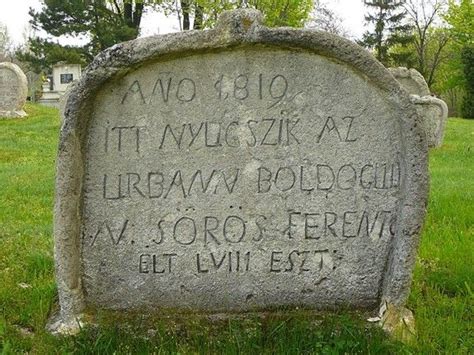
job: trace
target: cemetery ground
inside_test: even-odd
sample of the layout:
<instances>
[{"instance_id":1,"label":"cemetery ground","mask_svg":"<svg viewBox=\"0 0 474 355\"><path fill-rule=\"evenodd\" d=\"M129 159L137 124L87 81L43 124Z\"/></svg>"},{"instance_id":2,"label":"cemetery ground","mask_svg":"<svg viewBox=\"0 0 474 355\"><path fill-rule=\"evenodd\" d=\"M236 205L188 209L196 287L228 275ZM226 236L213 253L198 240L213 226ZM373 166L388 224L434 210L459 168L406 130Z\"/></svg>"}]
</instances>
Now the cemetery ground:
<instances>
[{"instance_id":1,"label":"cemetery ground","mask_svg":"<svg viewBox=\"0 0 474 355\"><path fill-rule=\"evenodd\" d=\"M431 186L428 213L423 232L410 296L407 305L415 313L417 334L412 343L404 344L388 337L378 328L369 325L361 314L344 312L329 316L298 310L280 310L272 314L250 315L245 318L216 319L211 320L192 314L158 317L132 317L127 326L119 325L123 317L119 314L98 314L98 326L87 327L78 336L58 338L46 333L45 326L50 312L58 307L54 279L52 222L55 161L59 126L58 112L54 109L31 104L26 107L30 118L0 121L0 350L1 354L18 353L157 353L360 353L440 353L455 354L472 353L474 346L474 182L474 121L449 118L443 147L430 151Z\"/></svg>"}]
</instances>

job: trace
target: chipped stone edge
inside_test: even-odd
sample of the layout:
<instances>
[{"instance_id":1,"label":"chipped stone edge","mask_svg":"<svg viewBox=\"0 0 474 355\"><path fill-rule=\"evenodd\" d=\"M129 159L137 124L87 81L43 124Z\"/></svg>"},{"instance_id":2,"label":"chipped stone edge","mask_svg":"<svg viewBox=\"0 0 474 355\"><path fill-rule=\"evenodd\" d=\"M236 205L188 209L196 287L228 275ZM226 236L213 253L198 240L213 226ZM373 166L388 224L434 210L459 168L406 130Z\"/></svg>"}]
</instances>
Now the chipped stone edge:
<instances>
[{"instance_id":1,"label":"chipped stone edge","mask_svg":"<svg viewBox=\"0 0 474 355\"><path fill-rule=\"evenodd\" d=\"M369 53L351 41L325 32L301 29L281 28L272 29L263 26L261 13L250 8L223 13L215 29L204 31L189 31L173 34L138 39L116 45L100 53L88 67L78 83L72 89L63 113L64 119L61 129L57 160L54 218L55 259L60 308L59 318L54 327L49 327L49 331L65 333L71 319L77 319L86 307L80 274L81 263L80 227L86 147L85 136L96 93L103 84L113 78L120 78L144 63L172 59L184 54L190 55L214 51L221 52L232 48L258 45L273 48L302 50L327 57L335 62L344 63L387 93L387 99L400 107L399 125L402 138L402 147L406 157L404 169L406 178L402 185L404 196L398 211L400 226L395 235L385 274L381 284L381 300L397 306L404 304L408 294L421 229L425 214L428 189L427 154L428 150L425 136L422 130L417 113L406 92L389 72Z\"/></svg>"},{"instance_id":2,"label":"chipped stone edge","mask_svg":"<svg viewBox=\"0 0 474 355\"><path fill-rule=\"evenodd\" d=\"M440 121L436 131L435 131L433 136L427 136L429 148L435 148L441 146L444 138L445 125L448 117L448 107L446 103L442 100L438 98L431 96L425 96L421 97L417 95L410 95L410 99L415 105L422 106L430 106L434 105L439 107L441 111L441 116L439 119ZM425 115L420 115L424 123L427 132L430 130L433 123L429 118L424 116Z\"/></svg>"},{"instance_id":3,"label":"chipped stone edge","mask_svg":"<svg viewBox=\"0 0 474 355\"><path fill-rule=\"evenodd\" d=\"M7 119L22 118L27 116L27 113L23 110L16 110L12 111L0 111L0 119Z\"/></svg>"},{"instance_id":4,"label":"chipped stone edge","mask_svg":"<svg viewBox=\"0 0 474 355\"><path fill-rule=\"evenodd\" d=\"M396 306L383 301L378 311L378 315L367 319L368 322L373 323L383 329L389 335L405 343L410 343L416 334L415 319L412 311L403 306Z\"/></svg>"},{"instance_id":5,"label":"chipped stone edge","mask_svg":"<svg viewBox=\"0 0 474 355\"><path fill-rule=\"evenodd\" d=\"M415 339L416 333L416 328L415 319L412 311L407 308L403 306L395 306L392 304L388 304L384 313L381 319L378 324L383 330L391 336L405 343L411 343Z\"/></svg>"},{"instance_id":6,"label":"chipped stone edge","mask_svg":"<svg viewBox=\"0 0 474 355\"><path fill-rule=\"evenodd\" d=\"M50 317L47 323L46 328L52 335L59 336L73 336L79 334L85 324L82 315L76 315L69 317L64 317L59 311Z\"/></svg>"},{"instance_id":7,"label":"chipped stone edge","mask_svg":"<svg viewBox=\"0 0 474 355\"><path fill-rule=\"evenodd\" d=\"M15 101L17 101L15 109L13 110L4 111L0 110L0 119L22 118L27 116L27 113L23 109L24 105L25 105L28 93L28 83L27 78L23 71L16 64L9 62L0 62L0 69L8 69L14 72L20 82L21 91L19 94L19 98Z\"/></svg>"}]
</instances>

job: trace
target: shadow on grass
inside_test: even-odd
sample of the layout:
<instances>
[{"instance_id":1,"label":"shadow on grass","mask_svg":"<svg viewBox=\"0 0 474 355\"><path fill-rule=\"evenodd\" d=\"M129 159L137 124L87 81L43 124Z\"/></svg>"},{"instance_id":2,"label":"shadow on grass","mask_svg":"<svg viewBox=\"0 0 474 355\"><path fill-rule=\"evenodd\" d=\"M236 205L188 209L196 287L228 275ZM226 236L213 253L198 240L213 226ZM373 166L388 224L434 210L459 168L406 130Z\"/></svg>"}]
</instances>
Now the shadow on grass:
<instances>
[{"instance_id":1,"label":"shadow on grass","mask_svg":"<svg viewBox=\"0 0 474 355\"><path fill-rule=\"evenodd\" d=\"M77 352L102 354L107 353L208 353L255 354L268 353L293 354L312 353L335 354L347 353L374 354L399 352L404 348L402 344L388 338L380 328L370 325L357 314L350 314L327 316L314 316L302 311L285 311L262 316L252 314L245 317L234 317L223 319L191 315L154 321L145 317L124 321L119 317L102 316L99 326L85 328L77 337L64 339L62 345Z\"/></svg>"}]
</instances>

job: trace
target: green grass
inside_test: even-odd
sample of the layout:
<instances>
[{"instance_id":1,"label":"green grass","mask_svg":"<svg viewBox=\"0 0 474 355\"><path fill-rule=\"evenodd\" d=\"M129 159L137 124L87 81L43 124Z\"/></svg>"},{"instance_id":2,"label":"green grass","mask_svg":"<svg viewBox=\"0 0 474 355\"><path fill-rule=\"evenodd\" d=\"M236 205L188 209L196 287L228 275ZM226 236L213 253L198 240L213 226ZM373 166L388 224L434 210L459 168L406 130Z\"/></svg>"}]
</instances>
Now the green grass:
<instances>
[{"instance_id":1,"label":"green grass","mask_svg":"<svg viewBox=\"0 0 474 355\"><path fill-rule=\"evenodd\" d=\"M30 117L26 119L0 121L0 353L29 353L38 354L61 353L239 353L319 353L328 354L351 353L371 354L390 353L431 353L466 354L474 352L474 229L474 121L449 119L444 146L430 153L431 187L430 202L408 307L414 311L417 324L417 336L413 344L405 345L385 336L381 330L370 326L357 313L344 313L328 316L316 316L300 310L281 312L261 317L254 315L244 319L217 320L210 322L204 318L192 315L157 319L136 317L128 321L128 326L118 326L120 316L107 314L100 318L98 326L87 328L76 337L58 338L49 335L44 329L50 311L56 307L57 301L53 272L52 243L52 215L55 160L59 121L56 110L30 104L27 108Z\"/></svg>"}]
</instances>

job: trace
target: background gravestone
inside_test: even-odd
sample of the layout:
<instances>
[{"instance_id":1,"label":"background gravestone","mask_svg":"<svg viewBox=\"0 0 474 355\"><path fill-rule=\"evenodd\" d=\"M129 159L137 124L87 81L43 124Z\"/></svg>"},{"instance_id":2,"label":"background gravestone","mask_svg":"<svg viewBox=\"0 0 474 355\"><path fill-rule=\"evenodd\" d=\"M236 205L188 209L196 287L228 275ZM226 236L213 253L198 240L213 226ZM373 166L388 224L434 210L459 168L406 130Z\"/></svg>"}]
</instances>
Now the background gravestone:
<instances>
[{"instance_id":1,"label":"background gravestone","mask_svg":"<svg viewBox=\"0 0 474 355\"><path fill-rule=\"evenodd\" d=\"M419 115L422 119L423 128L427 135L428 144L430 148L439 147L442 145L445 127L448 116L448 105L442 100L432 96L425 96L421 97L413 95L411 98L413 103L415 104Z\"/></svg>"},{"instance_id":2,"label":"background gravestone","mask_svg":"<svg viewBox=\"0 0 474 355\"><path fill-rule=\"evenodd\" d=\"M59 333L77 329L77 317L86 309L155 310L164 309L220 312L258 310L284 306L304 306L316 309L376 309L382 304L402 308L407 296L427 199L427 147L414 104L387 70L363 49L347 40L323 32L266 28L260 24L261 13L242 10L223 14L216 30L194 31L142 39L117 45L99 55L72 89L65 108L58 155L54 223L56 269L61 311L51 322L50 329Z\"/></svg>"},{"instance_id":3,"label":"background gravestone","mask_svg":"<svg viewBox=\"0 0 474 355\"><path fill-rule=\"evenodd\" d=\"M12 63L4 62L0 64L0 118L8 118L23 117L27 114L22 110L27 98L28 88L26 76L18 66Z\"/></svg>"},{"instance_id":4,"label":"background gravestone","mask_svg":"<svg viewBox=\"0 0 474 355\"><path fill-rule=\"evenodd\" d=\"M416 105L419 116L421 117L424 130L427 136L429 148L441 146L443 141L445 124L448 117L448 108L445 102L440 99L430 95L429 88L423 76L416 69L409 69L402 67L397 68L389 68L391 73L412 96L412 102Z\"/></svg>"},{"instance_id":5,"label":"background gravestone","mask_svg":"<svg viewBox=\"0 0 474 355\"><path fill-rule=\"evenodd\" d=\"M410 69L403 67L398 67L396 68L389 68L389 70L392 74L402 85L410 94L421 96L429 96L430 92L429 88L422 74L415 69L412 68Z\"/></svg>"}]
</instances>

